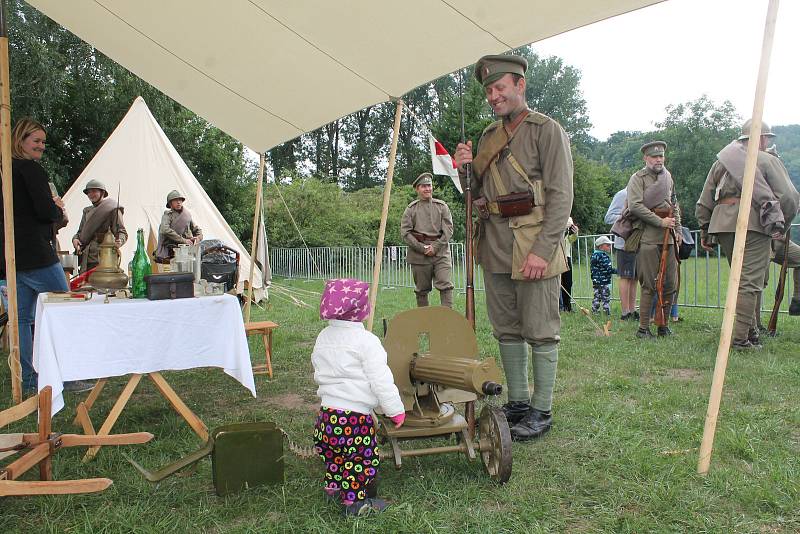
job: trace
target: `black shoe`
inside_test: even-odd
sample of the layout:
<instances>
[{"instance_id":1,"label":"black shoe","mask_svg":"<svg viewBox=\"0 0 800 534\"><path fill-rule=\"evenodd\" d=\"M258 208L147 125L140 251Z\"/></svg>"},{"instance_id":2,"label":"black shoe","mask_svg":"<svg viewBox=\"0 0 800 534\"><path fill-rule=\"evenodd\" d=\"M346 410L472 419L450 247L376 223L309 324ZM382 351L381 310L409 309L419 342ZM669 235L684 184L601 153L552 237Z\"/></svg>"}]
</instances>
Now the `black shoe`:
<instances>
[{"instance_id":1,"label":"black shoe","mask_svg":"<svg viewBox=\"0 0 800 534\"><path fill-rule=\"evenodd\" d=\"M512 440L517 441L526 441L538 438L550 430L552 423L552 415L550 411L546 412L536 409L531 409L529 413L520 421L510 429Z\"/></svg>"},{"instance_id":2,"label":"black shoe","mask_svg":"<svg viewBox=\"0 0 800 534\"><path fill-rule=\"evenodd\" d=\"M790 316L800 316L800 298L793 297L789 307L788 312Z\"/></svg>"},{"instance_id":3,"label":"black shoe","mask_svg":"<svg viewBox=\"0 0 800 534\"><path fill-rule=\"evenodd\" d=\"M748 340L734 340L731 345L731 348L738 351L748 351L759 350L763 348L759 343L759 345L755 345Z\"/></svg>"},{"instance_id":4,"label":"black shoe","mask_svg":"<svg viewBox=\"0 0 800 534\"><path fill-rule=\"evenodd\" d=\"M625 321L632 319L632 313L625 313L620 316L620 320Z\"/></svg>"},{"instance_id":5,"label":"black shoe","mask_svg":"<svg viewBox=\"0 0 800 534\"><path fill-rule=\"evenodd\" d=\"M657 328L657 336L660 337L665 337L673 335L673 333L669 327L667 326L660 326L658 327Z\"/></svg>"},{"instance_id":6,"label":"black shoe","mask_svg":"<svg viewBox=\"0 0 800 534\"><path fill-rule=\"evenodd\" d=\"M522 420L532 409L529 403L518 401L508 402L502 406L502 410L507 420L509 427L512 427Z\"/></svg>"},{"instance_id":7,"label":"black shoe","mask_svg":"<svg viewBox=\"0 0 800 534\"><path fill-rule=\"evenodd\" d=\"M644 339L651 339L655 337L649 329L650 328L640 328L642 327L638 328L636 334L635 334L637 338Z\"/></svg>"},{"instance_id":8,"label":"black shoe","mask_svg":"<svg viewBox=\"0 0 800 534\"><path fill-rule=\"evenodd\" d=\"M749 330L748 337L748 341L753 345L761 347L762 345L760 339L760 329L754 328Z\"/></svg>"},{"instance_id":9,"label":"black shoe","mask_svg":"<svg viewBox=\"0 0 800 534\"><path fill-rule=\"evenodd\" d=\"M632 317L637 320L640 319L640 315L638 311L634 311L632 312L631 313Z\"/></svg>"},{"instance_id":10,"label":"black shoe","mask_svg":"<svg viewBox=\"0 0 800 534\"><path fill-rule=\"evenodd\" d=\"M69 392L73 392L75 393L89 391L93 389L97 381L91 381L77 380L73 381L64 382L64 386L63 390Z\"/></svg>"}]
</instances>

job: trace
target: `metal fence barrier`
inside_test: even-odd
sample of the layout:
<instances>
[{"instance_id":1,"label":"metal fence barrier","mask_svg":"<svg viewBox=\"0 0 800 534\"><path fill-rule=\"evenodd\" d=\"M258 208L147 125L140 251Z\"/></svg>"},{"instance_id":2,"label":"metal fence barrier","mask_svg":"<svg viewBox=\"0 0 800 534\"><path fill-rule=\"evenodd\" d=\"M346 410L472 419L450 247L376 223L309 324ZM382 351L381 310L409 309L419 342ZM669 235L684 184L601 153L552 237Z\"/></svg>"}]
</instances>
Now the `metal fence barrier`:
<instances>
[{"instance_id":1,"label":"metal fence barrier","mask_svg":"<svg viewBox=\"0 0 800 534\"><path fill-rule=\"evenodd\" d=\"M273 276L297 279L315 280L348 277L371 281L374 265L375 247L318 247L310 249L271 247L269 253ZM691 257L681 262L678 304L682 306L706 308L724 308L729 272L728 262L717 247L716 253L710 253L699 247L700 235L699 229L692 232L696 245ZM572 295L575 300L592 300L593 294L589 267L595 239L600 235L579 235L572 247L573 281ZM407 246L386 246L383 250L380 285L384 287L414 287L412 271L406 262ZM463 243L449 243L453 263L452 282L457 290L464 291L466 275L465 251ZM779 274L780 266L770 262L769 282L764 292L764 310L771 309ZM786 291L781 310L787 310L791 296L791 278L794 273L788 273ZM474 280L474 289L480 291L484 290L483 277L480 267L476 266ZM612 277L612 299L617 300L615 286L616 277ZM797 231L800 225L793 225L793 232Z\"/></svg>"}]
</instances>

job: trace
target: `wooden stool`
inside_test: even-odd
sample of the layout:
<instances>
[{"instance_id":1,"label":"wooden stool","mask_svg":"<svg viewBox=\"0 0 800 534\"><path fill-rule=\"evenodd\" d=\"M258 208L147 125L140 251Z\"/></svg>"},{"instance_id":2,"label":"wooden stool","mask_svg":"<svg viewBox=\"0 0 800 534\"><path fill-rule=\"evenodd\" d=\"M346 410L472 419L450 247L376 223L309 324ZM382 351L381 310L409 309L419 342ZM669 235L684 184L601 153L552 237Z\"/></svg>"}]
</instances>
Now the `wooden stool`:
<instances>
[{"instance_id":1,"label":"wooden stool","mask_svg":"<svg viewBox=\"0 0 800 534\"><path fill-rule=\"evenodd\" d=\"M265 349L266 363L253 366L253 370L254 374L268 374L271 379L273 376L271 361L272 347L272 337L273 329L277 328L279 325L271 321L261 321L246 323L245 328L247 336L261 334Z\"/></svg>"}]
</instances>

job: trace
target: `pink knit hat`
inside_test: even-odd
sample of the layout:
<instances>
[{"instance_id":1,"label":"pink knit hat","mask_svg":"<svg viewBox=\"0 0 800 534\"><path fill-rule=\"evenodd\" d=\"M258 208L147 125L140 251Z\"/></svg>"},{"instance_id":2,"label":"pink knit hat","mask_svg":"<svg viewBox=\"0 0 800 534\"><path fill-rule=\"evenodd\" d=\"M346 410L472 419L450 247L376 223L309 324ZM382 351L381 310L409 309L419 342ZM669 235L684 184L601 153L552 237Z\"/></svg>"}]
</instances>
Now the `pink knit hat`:
<instances>
[{"instance_id":1,"label":"pink knit hat","mask_svg":"<svg viewBox=\"0 0 800 534\"><path fill-rule=\"evenodd\" d=\"M356 322L362 322L370 313L369 292L369 284L356 279L333 279L327 281L320 304L320 317L327 320L332 319Z\"/></svg>"}]
</instances>

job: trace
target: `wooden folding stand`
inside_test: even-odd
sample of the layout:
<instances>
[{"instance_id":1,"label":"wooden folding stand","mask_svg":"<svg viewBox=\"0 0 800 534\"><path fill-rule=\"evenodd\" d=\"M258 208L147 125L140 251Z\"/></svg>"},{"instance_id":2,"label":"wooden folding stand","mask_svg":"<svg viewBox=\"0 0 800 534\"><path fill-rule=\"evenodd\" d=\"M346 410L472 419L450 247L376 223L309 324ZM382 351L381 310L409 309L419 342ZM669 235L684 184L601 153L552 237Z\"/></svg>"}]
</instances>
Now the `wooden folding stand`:
<instances>
[{"instance_id":1,"label":"wooden folding stand","mask_svg":"<svg viewBox=\"0 0 800 534\"><path fill-rule=\"evenodd\" d=\"M245 330L248 337L252 335L261 335L265 350L265 364L254 365L252 368L255 375L262 374L268 374L269 378L273 378L273 373L271 361L272 349L272 341L273 331L279 325L271 321L260 321L258 322L249 322L245 324Z\"/></svg>"},{"instance_id":2,"label":"wooden folding stand","mask_svg":"<svg viewBox=\"0 0 800 534\"><path fill-rule=\"evenodd\" d=\"M20 453L23 455L0 470L0 496L58 494L72 494L102 491L112 485L112 479L100 478L60 481L52 481L52 456L55 451L63 447L135 444L145 443L151 440L153 435L146 432L128 434L93 436L51 433L51 413L52 391L48 385L38 394L7 410L0 412L0 428L38 411L39 419L38 432L6 435L0 435L0 458ZM38 464L40 481L17 481L16 479Z\"/></svg>"},{"instance_id":3,"label":"wooden folding stand","mask_svg":"<svg viewBox=\"0 0 800 534\"><path fill-rule=\"evenodd\" d=\"M203 442L208 440L208 428L198 416L192 412L159 372L143 374L132 374L128 382L120 394L98 432L96 432L89 416L89 411L99 396L107 381L107 378L99 379L85 401L81 402L77 408L77 414L73 424L80 425L87 436L108 436L117 420L143 376L149 376L162 396L166 398L178 414L182 416ZM96 456L102 444L98 444L89 448L83 459L84 464Z\"/></svg>"}]
</instances>

